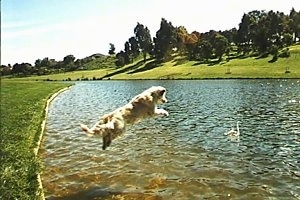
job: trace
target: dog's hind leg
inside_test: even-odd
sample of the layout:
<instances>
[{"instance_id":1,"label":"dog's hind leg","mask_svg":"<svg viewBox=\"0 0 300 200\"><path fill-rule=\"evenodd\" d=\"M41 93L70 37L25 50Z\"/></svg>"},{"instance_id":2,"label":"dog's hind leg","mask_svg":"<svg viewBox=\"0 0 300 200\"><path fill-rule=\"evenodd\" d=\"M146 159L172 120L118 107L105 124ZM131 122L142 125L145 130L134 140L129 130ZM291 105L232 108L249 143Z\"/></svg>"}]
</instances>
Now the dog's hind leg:
<instances>
[{"instance_id":1,"label":"dog's hind leg","mask_svg":"<svg viewBox=\"0 0 300 200\"><path fill-rule=\"evenodd\" d=\"M109 145L110 147L111 141L112 143L112 138L111 133L107 133L104 137L103 135L103 140L102 149L105 150Z\"/></svg>"},{"instance_id":2,"label":"dog's hind leg","mask_svg":"<svg viewBox=\"0 0 300 200\"><path fill-rule=\"evenodd\" d=\"M116 118L106 124L100 125L105 127L105 134L104 132L102 136L103 138L103 144L102 149L105 150L111 144L113 139L117 138L119 136L124 132L125 132L125 125L123 120Z\"/></svg>"}]
</instances>

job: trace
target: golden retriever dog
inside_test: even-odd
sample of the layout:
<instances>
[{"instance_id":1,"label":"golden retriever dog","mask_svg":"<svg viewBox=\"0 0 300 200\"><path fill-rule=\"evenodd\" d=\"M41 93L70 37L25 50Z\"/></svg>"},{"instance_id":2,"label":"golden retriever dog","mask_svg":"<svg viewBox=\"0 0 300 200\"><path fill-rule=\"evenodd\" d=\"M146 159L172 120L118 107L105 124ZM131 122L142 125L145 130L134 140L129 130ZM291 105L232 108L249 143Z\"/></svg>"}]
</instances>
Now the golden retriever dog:
<instances>
[{"instance_id":1,"label":"golden retriever dog","mask_svg":"<svg viewBox=\"0 0 300 200\"><path fill-rule=\"evenodd\" d=\"M91 128L81 123L82 130L86 132L90 136L98 136L103 138L103 142L102 149L105 150L111 144L112 140L122 135L125 131L127 124L134 124L146 118L153 117L161 115L164 116L168 116L169 114L166 110L157 108L158 104L167 103L166 94L166 89L161 86L153 86L133 98L130 102L123 106L101 117L99 121Z\"/></svg>"}]
</instances>

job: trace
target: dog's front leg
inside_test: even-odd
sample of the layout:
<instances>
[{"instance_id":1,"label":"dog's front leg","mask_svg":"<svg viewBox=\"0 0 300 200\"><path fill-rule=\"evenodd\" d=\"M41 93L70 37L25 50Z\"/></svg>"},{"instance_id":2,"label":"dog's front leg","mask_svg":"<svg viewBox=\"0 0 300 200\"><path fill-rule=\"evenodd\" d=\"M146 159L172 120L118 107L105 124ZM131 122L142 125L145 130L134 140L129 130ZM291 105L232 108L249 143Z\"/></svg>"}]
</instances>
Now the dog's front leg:
<instances>
[{"instance_id":1,"label":"dog's front leg","mask_svg":"<svg viewBox=\"0 0 300 200\"><path fill-rule=\"evenodd\" d=\"M160 115L169 116L169 114L166 110L157 108L155 108L155 115Z\"/></svg>"}]
</instances>

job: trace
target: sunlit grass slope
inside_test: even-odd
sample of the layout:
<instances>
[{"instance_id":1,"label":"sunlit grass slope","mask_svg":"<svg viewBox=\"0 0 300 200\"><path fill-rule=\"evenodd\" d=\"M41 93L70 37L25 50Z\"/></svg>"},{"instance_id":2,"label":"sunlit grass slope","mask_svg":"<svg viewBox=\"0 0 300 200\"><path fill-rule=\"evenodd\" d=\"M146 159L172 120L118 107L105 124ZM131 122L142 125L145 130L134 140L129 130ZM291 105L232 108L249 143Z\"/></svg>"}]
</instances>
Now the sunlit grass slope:
<instances>
[{"instance_id":1,"label":"sunlit grass slope","mask_svg":"<svg viewBox=\"0 0 300 200\"><path fill-rule=\"evenodd\" d=\"M111 77L113 79L195 79L218 78L300 78L300 45L290 47L291 56L288 58L280 58L275 62L269 62L272 58L272 56L264 58L246 57L248 58L238 58L226 60L219 63L213 61L209 63L204 63L193 61L189 61L182 58L178 57L171 61L156 66L151 60L146 62L145 64L133 70L129 70L125 73L121 73Z\"/></svg>"},{"instance_id":2,"label":"sunlit grass slope","mask_svg":"<svg viewBox=\"0 0 300 200\"><path fill-rule=\"evenodd\" d=\"M87 80L110 79L199 79L222 78L300 78L300 44L290 47L290 57L286 58L280 58L275 62L270 62L272 59L272 55L264 58L250 57L238 57L236 58L224 57L220 63L215 60L207 62L190 61L183 57L177 56L171 61L163 63L156 63L154 59L148 59L144 64L143 60L139 60L133 63L120 68L115 68L115 66L94 70L86 70L57 74L24 78L26 80Z\"/></svg>"}]
</instances>

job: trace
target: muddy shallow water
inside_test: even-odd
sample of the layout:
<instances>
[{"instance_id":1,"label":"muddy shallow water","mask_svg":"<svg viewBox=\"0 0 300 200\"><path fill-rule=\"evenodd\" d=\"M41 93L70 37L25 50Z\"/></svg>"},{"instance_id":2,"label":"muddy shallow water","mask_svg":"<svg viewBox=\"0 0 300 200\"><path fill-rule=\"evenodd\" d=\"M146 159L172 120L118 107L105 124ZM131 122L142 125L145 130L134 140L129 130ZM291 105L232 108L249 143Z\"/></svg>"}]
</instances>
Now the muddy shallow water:
<instances>
[{"instance_id":1,"label":"muddy shallow water","mask_svg":"<svg viewBox=\"0 0 300 200\"><path fill-rule=\"evenodd\" d=\"M41 155L44 167L42 175L42 180L47 199L283 199L300 199L300 80L200 80L198 81L110 81L78 82L69 90L59 95L50 106ZM103 152L101 139L88 137L81 131L79 124L84 123L91 127L100 116L124 104L134 96L153 85L161 85L167 88L167 97L169 102L161 106L170 113L169 117L150 119L129 127L123 137L113 141L112 145ZM223 135L240 121L240 137L236 138Z\"/></svg>"}]
</instances>

